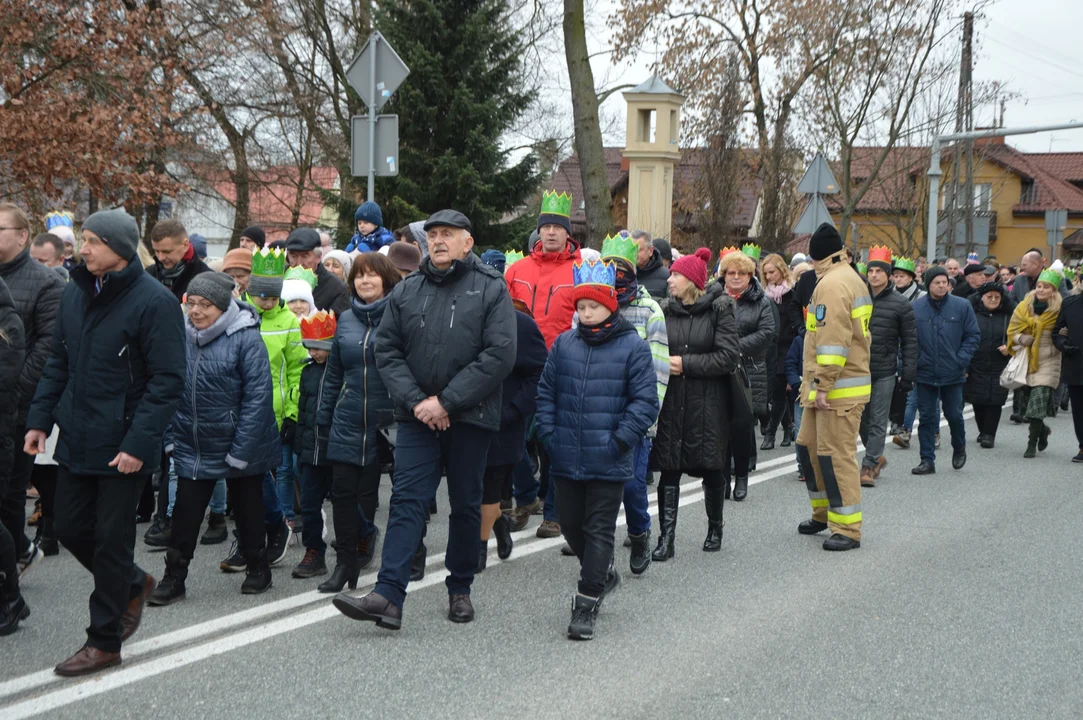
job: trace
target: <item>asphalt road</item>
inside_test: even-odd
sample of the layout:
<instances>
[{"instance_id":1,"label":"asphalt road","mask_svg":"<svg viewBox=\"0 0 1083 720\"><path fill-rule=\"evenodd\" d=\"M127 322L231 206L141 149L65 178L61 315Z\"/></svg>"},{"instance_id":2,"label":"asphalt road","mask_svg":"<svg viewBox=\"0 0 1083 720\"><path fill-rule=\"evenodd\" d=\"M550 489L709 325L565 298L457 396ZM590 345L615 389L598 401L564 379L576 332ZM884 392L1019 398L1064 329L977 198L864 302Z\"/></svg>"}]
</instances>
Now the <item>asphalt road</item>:
<instances>
[{"instance_id":1,"label":"asphalt road","mask_svg":"<svg viewBox=\"0 0 1083 720\"><path fill-rule=\"evenodd\" d=\"M946 429L937 476L911 477L919 452L888 446L888 464L877 487L863 493L864 537L861 550L840 554L822 552L822 538L798 536L795 525L808 516L808 501L787 449L762 454L747 502L726 504L723 552L701 552L706 523L697 481L688 478L682 496L676 558L626 581L602 608L595 640L577 644L564 638L578 564L559 555L560 539L537 540L537 518L519 535L511 560L498 562L493 541L489 568L474 582L475 623L460 626L448 622L440 554L447 530L444 511L432 521L428 577L411 588L400 633L345 619L314 588L322 579L301 582L288 576L303 551L295 547L267 595L251 597L239 593L242 576L222 574L216 566L229 546L198 547L185 601L168 608L147 608L138 634L125 646L123 666L86 679L57 679L50 669L84 641L91 577L66 553L45 560L24 579L23 592L34 613L13 636L0 639L0 718L330 717L603 718L949 717L954 718L1083 717L1083 577L1081 466L1068 462L1076 449L1069 416L1056 418L1049 451L1024 461L1025 429L1004 421L996 449L982 450L971 442L969 462L961 472L951 471ZM138 562L159 576L164 558L138 543ZM375 571L362 577L361 594L375 581ZM386 524L387 482L378 523ZM617 561L626 567L629 551L620 548Z\"/></svg>"}]
</instances>

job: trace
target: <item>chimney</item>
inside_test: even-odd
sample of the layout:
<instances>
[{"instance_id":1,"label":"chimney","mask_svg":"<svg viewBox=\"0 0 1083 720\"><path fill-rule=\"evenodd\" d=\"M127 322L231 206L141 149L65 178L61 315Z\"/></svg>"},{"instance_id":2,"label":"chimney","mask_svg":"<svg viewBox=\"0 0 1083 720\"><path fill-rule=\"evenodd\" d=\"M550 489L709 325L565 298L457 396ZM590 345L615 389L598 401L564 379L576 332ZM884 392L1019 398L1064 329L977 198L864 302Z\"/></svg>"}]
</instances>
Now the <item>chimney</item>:
<instances>
[{"instance_id":1,"label":"chimney","mask_svg":"<svg viewBox=\"0 0 1083 720\"><path fill-rule=\"evenodd\" d=\"M1005 136L995 136L975 139L974 144L975 147L980 147L988 145L1005 145ZM992 130L1000 129L993 127L976 127L975 131Z\"/></svg>"}]
</instances>

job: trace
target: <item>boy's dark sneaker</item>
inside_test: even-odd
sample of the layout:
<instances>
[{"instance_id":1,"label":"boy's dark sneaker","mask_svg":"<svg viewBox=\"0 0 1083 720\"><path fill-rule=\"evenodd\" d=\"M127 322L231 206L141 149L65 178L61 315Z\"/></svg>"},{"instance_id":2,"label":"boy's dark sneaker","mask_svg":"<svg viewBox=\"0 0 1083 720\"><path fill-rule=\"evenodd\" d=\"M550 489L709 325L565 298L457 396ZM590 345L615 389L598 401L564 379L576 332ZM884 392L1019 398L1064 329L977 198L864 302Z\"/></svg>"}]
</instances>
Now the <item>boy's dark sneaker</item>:
<instances>
[{"instance_id":1,"label":"boy's dark sneaker","mask_svg":"<svg viewBox=\"0 0 1083 720\"><path fill-rule=\"evenodd\" d=\"M308 548L301 562L293 569L292 574L293 578L305 579L327 574L327 567L325 561L324 553L313 548Z\"/></svg>"},{"instance_id":2,"label":"boy's dark sneaker","mask_svg":"<svg viewBox=\"0 0 1083 720\"><path fill-rule=\"evenodd\" d=\"M247 562L240 550L237 538L239 534L235 529L233 533L235 538L230 550L229 556L220 563L220 568L223 572L232 573L244 572L247 567Z\"/></svg>"},{"instance_id":3,"label":"boy's dark sneaker","mask_svg":"<svg viewBox=\"0 0 1083 720\"><path fill-rule=\"evenodd\" d=\"M593 638L599 604L600 600L577 594L573 599L570 623L567 632L569 639L587 641Z\"/></svg>"},{"instance_id":4,"label":"boy's dark sneaker","mask_svg":"<svg viewBox=\"0 0 1083 720\"><path fill-rule=\"evenodd\" d=\"M144 543L149 547L163 550L167 548L171 541L171 518L167 517L159 517L154 520L151 526L144 535Z\"/></svg>"}]
</instances>

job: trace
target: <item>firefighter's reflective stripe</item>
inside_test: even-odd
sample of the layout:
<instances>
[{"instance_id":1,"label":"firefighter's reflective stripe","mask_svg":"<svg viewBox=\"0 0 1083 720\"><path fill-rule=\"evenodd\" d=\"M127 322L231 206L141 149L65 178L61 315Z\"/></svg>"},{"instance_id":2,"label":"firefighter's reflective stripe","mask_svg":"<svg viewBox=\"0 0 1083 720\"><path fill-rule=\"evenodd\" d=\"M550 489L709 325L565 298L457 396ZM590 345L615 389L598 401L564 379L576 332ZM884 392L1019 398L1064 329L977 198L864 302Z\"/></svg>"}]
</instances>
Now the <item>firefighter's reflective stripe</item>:
<instances>
[{"instance_id":1,"label":"firefighter's reflective stripe","mask_svg":"<svg viewBox=\"0 0 1083 720\"><path fill-rule=\"evenodd\" d=\"M827 400L857 397L871 394L871 375L848 378L844 378L837 381L834 386L827 394ZM809 391L809 400L814 401L817 395L817 390L814 389Z\"/></svg>"},{"instance_id":2,"label":"firefighter's reflective stripe","mask_svg":"<svg viewBox=\"0 0 1083 720\"><path fill-rule=\"evenodd\" d=\"M829 508L828 513L828 518L830 522L846 525L857 523L862 521L861 504L857 505Z\"/></svg>"},{"instance_id":3,"label":"firefighter's reflective stripe","mask_svg":"<svg viewBox=\"0 0 1083 720\"><path fill-rule=\"evenodd\" d=\"M855 299L851 315L851 319L856 319L861 321L862 332L865 337L868 337L870 332L870 324L873 307L873 301L871 297L867 296L863 296Z\"/></svg>"},{"instance_id":4,"label":"firefighter's reflective stripe","mask_svg":"<svg viewBox=\"0 0 1083 720\"><path fill-rule=\"evenodd\" d=\"M834 365L842 367L846 365L846 360L849 354L849 349L843 346L827 345L821 345L816 348L817 351L816 360L819 365Z\"/></svg>"},{"instance_id":5,"label":"firefighter's reflective stripe","mask_svg":"<svg viewBox=\"0 0 1083 720\"><path fill-rule=\"evenodd\" d=\"M821 492L809 491L810 503L813 509L825 507L829 507L829 501L826 492Z\"/></svg>"},{"instance_id":6,"label":"firefighter's reflective stripe","mask_svg":"<svg viewBox=\"0 0 1083 720\"><path fill-rule=\"evenodd\" d=\"M807 332L817 332L817 323L814 312L812 311L810 306L806 311L805 327Z\"/></svg>"}]
</instances>

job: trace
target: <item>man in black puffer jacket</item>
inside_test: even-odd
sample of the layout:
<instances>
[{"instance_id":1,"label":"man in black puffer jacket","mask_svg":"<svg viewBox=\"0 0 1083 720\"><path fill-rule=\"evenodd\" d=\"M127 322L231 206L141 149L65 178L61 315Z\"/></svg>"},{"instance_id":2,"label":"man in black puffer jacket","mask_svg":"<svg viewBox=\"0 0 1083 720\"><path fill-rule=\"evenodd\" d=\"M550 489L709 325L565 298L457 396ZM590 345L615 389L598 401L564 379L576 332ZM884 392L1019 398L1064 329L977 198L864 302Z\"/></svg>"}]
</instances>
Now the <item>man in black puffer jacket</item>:
<instances>
[{"instance_id":1,"label":"man in black puffer jacket","mask_svg":"<svg viewBox=\"0 0 1083 720\"><path fill-rule=\"evenodd\" d=\"M96 579L90 602L91 620L84 647L55 669L62 676L85 675L120 663L121 644L138 628L144 603L156 583L134 563L136 508L147 477L159 463L163 437L184 392L186 368L185 339L182 310L173 295L143 269L138 259L139 232L134 219L121 209L93 213L83 224L83 265L74 268L63 295L51 352L28 415L24 452L39 454L54 424L61 428L54 456L60 467L57 486L56 529L58 539Z\"/></svg>"},{"instance_id":2,"label":"man in black puffer jacket","mask_svg":"<svg viewBox=\"0 0 1083 720\"><path fill-rule=\"evenodd\" d=\"M867 279L873 299L873 308L870 324L871 345L870 368L872 383L871 396L863 411L859 433L865 446L865 456L862 462L860 481L863 487L873 487L880 472L887 464L883 455L889 411L896 384L897 373L901 392L911 392L915 380L918 355L916 322L910 302L896 290L891 278L892 266L887 252L888 259L870 259L867 270ZM902 369L899 373L899 359L900 347L902 354Z\"/></svg>"},{"instance_id":3,"label":"man in black puffer jacket","mask_svg":"<svg viewBox=\"0 0 1083 720\"><path fill-rule=\"evenodd\" d=\"M13 536L21 566L25 566L37 560L38 550L25 535L26 501L25 493L33 465L33 459L22 450L26 419L38 382L50 353L54 323L65 284L57 273L32 259L29 253L29 219L21 209L9 203L0 203L0 275L8 287L15 309L24 327L25 359L18 377L17 393L5 396L4 402L17 401L16 425L8 436L14 446L9 482L0 497L0 520Z\"/></svg>"},{"instance_id":4,"label":"man in black puffer jacket","mask_svg":"<svg viewBox=\"0 0 1083 720\"><path fill-rule=\"evenodd\" d=\"M474 256L469 220L459 212L446 210L435 213L425 224L430 254L418 270L394 288L375 338L377 367L395 405L399 422L395 451L395 491L392 497L378 580L374 590L360 600L344 595L335 598L335 606L350 618L376 622L379 627L399 629L413 555L422 537L429 503L433 498L445 466L451 514L445 564L448 569L449 621L469 622L475 617L469 594L478 561L483 481L490 438L500 429L503 379L513 370L517 348L517 322L503 275Z\"/></svg>"}]
</instances>

